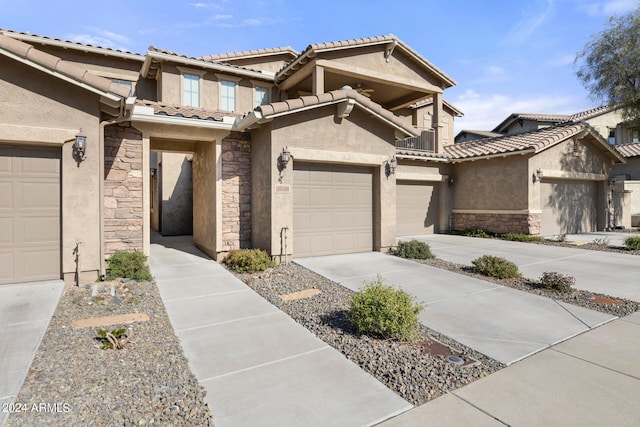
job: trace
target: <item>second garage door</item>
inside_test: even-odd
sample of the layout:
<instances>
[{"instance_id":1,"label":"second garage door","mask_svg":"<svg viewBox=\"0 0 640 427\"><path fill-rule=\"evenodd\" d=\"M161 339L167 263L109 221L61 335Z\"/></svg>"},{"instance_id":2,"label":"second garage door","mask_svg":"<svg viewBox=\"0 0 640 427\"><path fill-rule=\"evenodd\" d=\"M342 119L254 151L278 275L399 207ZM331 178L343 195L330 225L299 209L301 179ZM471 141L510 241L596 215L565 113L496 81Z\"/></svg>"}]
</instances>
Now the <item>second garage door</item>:
<instances>
[{"instance_id":1,"label":"second garage door","mask_svg":"<svg viewBox=\"0 0 640 427\"><path fill-rule=\"evenodd\" d=\"M597 227L597 183L593 181L561 180L545 180L541 185L541 197L542 213L541 234L548 235L567 233L576 233L596 231Z\"/></svg>"},{"instance_id":2,"label":"second garage door","mask_svg":"<svg viewBox=\"0 0 640 427\"><path fill-rule=\"evenodd\" d=\"M396 234L399 236L405 236L426 234L430 234L438 232L439 211L439 190L438 183L433 183L406 181L398 181L396 188Z\"/></svg>"},{"instance_id":3,"label":"second garage door","mask_svg":"<svg viewBox=\"0 0 640 427\"><path fill-rule=\"evenodd\" d=\"M305 163L296 162L294 166L293 193L293 256L301 257L372 251L373 247L373 174L371 168L364 167Z\"/></svg>"},{"instance_id":4,"label":"second garage door","mask_svg":"<svg viewBox=\"0 0 640 427\"><path fill-rule=\"evenodd\" d=\"M34 281L60 278L60 149L0 145L0 284Z\"/></svg>"}]
</instances>

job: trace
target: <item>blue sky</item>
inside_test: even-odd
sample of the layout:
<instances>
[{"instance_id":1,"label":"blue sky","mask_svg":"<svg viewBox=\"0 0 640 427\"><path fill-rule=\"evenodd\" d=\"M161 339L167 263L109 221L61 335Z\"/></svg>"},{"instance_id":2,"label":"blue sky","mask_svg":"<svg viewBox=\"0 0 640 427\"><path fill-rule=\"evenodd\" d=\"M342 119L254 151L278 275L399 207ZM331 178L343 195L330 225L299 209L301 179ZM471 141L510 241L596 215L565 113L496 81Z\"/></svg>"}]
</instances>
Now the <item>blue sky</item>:
<instances>
[{"instance_id":1,"label":"blue sky","mask_svg":"<svg viewBox=\"0 0 640 427\"><path fill-rule=\"evenodd\" d=\"M301 52L308 44L380 35L394 34L454 79L458 85L445 91L445 98L464 112L466 117L456 120L456 133L461 129L491 129L512 112L572 113L597 106L575 76L574 58L593 34L603 30L610 15L628 13L640 5L640 0L464 0L379 1L325 0L321 2L298 0L251 1L247 0L205 0L181 1L113 0L108 2L33 0L0 0L0 28L8 29L141 53L151 45L193 56L270 47L290 46Z\"/></svg>"}]
</instances>

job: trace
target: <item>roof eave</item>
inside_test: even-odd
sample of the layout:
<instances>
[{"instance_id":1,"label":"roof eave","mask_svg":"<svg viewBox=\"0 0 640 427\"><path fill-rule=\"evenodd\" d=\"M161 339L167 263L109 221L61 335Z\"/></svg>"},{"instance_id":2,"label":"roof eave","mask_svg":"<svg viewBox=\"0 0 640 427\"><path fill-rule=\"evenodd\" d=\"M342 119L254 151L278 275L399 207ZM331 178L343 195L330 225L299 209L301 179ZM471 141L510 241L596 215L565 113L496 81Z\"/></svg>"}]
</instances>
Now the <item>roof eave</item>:
<instances>
[{"instance_id":1,"label":"roof eave","mask_svg":"<svg viewBox=\"0 0 640 427\"><path fill-rule=\"evenodd\" d=\"M536 154L535 149L531 148L526 148L528 149L507 152L476 156L471 157L457 158L454 156L450 156L450 163L459 163L469 161L483 160L487 159L498 158L506 157L515 155L519 155Z\"/></svg>"}]
</instances>

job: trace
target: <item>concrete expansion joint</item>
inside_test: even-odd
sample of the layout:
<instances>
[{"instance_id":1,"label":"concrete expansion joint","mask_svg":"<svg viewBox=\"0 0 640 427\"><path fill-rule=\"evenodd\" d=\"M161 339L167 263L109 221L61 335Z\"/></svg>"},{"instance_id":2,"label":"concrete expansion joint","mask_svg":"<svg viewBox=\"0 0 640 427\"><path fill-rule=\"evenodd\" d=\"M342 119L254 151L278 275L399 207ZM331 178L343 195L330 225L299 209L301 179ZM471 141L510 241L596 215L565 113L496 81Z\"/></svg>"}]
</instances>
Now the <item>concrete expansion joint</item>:
<instances>
[{"instance_id":1,"label":"concrete expansion joint","mask_svg":"<svg viewBox=\"0 0 640 427\"><path fill-rule=\"evenodd\" d=\"M249 371L263 367L272 365L304 356L328 349L332 349L328 344L323 346L309 351L299 353L286 357L263 363L242 369L226 373L221 375L208 378L200 380L201 383L222 378L240 373Z\"/></svg>"},{"instance_id":2,"label":"concrete expansion joint","mask_svg":"<svg viewBox=\"0 0 640 427\"><path fill-rule=\"evenodd\" d=\"M493 287L472 292L459 295L432 301L426 304L431 305L457 299L464 298L469 296L476 295L487 292L499 290L506 289L506 287L501 285L497 285Z\"/></svg>"},{"instance_id":3,"label":"concrete expansion joint","mask_svg":"<svg viewBox=\"0 0 640 427\"><path fill-rule=\"evenodd\" d=\"M558 353L583 362L587 363L591 365L596 366L621 375L638 380L640 380L640 377L632 375L628 373L615 369L609 367L592 361L584 358L579 357L570 353L565 352L552 347L550 349Z\"/></svg>"},{"instance_id":4,"label":"concrete expansion joint","mask_svg":"<svg viewBox=\"0 0 640 427\"><path fill-rule=\"evenodd\" d=\"M573 313L570 311L562 304L558 300L554 299L551 300L555 303L571 316L577 320L590 330L592 327L586 323L581 319Z\"/></svg>"},{"instance_id":5,"label":"concrete expansion joint","mask_svg":"<svg viewBox=\"0 0 640 427\"><path fill-rule=\"evenodd\" d=\"M554 262L562 260L574 258L584 256L588 254L588 252L584 252L584 253L577 254L569 256L557 258L546 260L536 262L527 264L523 264L518 267L527 267L529 266L541 264Z\"/></svg>"},{"instance_id":6,"label":"concrete expansion joint","mask_svg":"<svg viewBox=\"0 0 640 427\"><path fill-rule=\"evenodd\" d=\"M47 322L47 323L51 320L46 318L44 319L40 319L23 322L19 322L6 324L6 326L16 326L34 324L43 322Z\"/></svg>"},{"instance_id":7,"label":"concrete expansion joint","mask_svg":"<svg viewBox=\"0 0 640 427\"><path fill-rule=\"evenodd\" d=\"M218 296L234 294L243 292L247 292L251 291L248 287L247 289L243 289L223 292L203 294L195 296L179 298L171 299L165 302L169 303L181 301L195 300L213 296Z\"/></svg>"},{"instance_id":8,"label":"concrete expansion joint","mask_svg":"<svg viewBox=\"0 0 640 427\"><path fill-rule=\"evenodd\" d=\"M422 265L418 264L414 267L409 268L405 268L397 270L386 271L383 273L376 273L383 277L386 275L392 274L400 272L404 272L408 270L415 270L423 267ZM360 278L366 278L371 276L371 274L366 274L364 275L359 275L346 277L341 279L342 281Z\"/></svg>"},{"instance_id":9,"label":"concrete expansion joint","mask_svg":"<svg viewBox=\"0 0 640 427\"><path fill-rule=\"evenodd\" d=\"M205 328L212 327L229 324L262 317L268 316L281 313L279 310L275 309L276 310L270 312L257 315L238 318L225 321L206 324L193 327L189 328L177 329L176 332L186 332Z\"/></svg>"},{"instance_id":10,"label":"concrete expansion joint","mask_svg":"<svg viewBox=\"0 0 640 427\"><path fill-rule=\"evenodd\" d=\"M453 392L447 392L452 395L458 399L471 406L481 412L492 418L505 426L510 426L511 425L502 420L498 418L492 414L488 412L464 398L455 393L455 391Z\"/></svg>"}]
</instances>

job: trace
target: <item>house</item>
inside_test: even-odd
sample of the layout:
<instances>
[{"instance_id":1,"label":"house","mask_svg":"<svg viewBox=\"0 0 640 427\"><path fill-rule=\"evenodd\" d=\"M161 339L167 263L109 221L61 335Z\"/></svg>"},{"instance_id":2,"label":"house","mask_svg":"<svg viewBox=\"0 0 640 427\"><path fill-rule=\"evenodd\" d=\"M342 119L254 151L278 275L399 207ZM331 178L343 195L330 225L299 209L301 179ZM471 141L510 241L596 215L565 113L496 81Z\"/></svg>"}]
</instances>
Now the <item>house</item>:
<instances>
[{"instance_id":1,"label":"house","mask_svg":"<svg viewBox=\"0 0 640 427\"><path fill-rule=\"evenodd\" d=\"M192 234L195 245L217 260L233 249L255 247L268 251L276 259L390 249L399 237L472 227L537 234L568 230L588 231L607 226L607 191L612 164L626 162L588 123L572 123L453 145L453 121L463 113L444 100L444 92L456 82L394 35L308 45L301 53L287 47L190 57L152 46L143 55L0 29L0 122L0 223L0 283L63 278L68 284L92 279L105 273L105 259L118 249L149 251L152 229L165 234ZM579 220L571 214L578 208Z\"/></svg>"}]
</instances>

